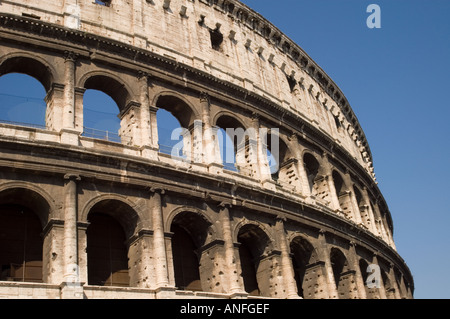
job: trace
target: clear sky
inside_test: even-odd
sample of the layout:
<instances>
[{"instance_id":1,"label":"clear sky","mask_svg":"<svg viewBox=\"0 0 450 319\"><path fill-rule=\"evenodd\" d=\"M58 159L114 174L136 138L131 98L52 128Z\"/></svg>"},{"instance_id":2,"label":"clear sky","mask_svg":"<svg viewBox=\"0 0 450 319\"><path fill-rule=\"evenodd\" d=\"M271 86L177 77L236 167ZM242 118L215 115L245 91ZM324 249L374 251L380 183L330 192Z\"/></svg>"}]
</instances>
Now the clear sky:
<instances>
[{"instance_id":1,"label":"clear sky","mask_svg":"<svg viewBox=\"0 0 450 319\"><path fill-rule=\"evenodd\" d=\"M450 103L446 95L450 82L450 0L288 0L244 0L243 2L264 16L307 52L335 82L347 97L366 135L373 155L375 171L382 192L389 206L394 222L394 237L398 251L411 269L415 282L415 297L419 299L436 298L450 299L450 276L446 275L450 268L450 211L448 202L450 174L450 124ZM45 94L44 88L33 79L12 74L0 77L0 119L5 120L37 123L35 119L43 119L46 104L41 100ZM85 126L101 130L113 126L116 133L119 127L115 106L111 106L111 99L88 91L85 96ZM381 10L381 29L368 29L366 22L370 14L365 11L369 4L378 4Z\"/></svg>"},{"instance_id":2,"label":"clear sky","mask_svg":"<svg viewBox=\"0 0 450 319\"><path fill-rule=\"evenodd\" d=\"M415 297L419 299L438 298L450 299L450 210L449 206L450 156L450 104L448 94L450 87L450 0L288 0L243 0L245 4L264 16L308 53L343 91L354 111L366 135L373 155L375 171L380 188L389 206L394 222L394 238L398 251L411 270L415 281ZM369 4L378 4L381 10L381 28L368 29L366 22L370 14L366 12Z\"/></svg>"}]
</instances>

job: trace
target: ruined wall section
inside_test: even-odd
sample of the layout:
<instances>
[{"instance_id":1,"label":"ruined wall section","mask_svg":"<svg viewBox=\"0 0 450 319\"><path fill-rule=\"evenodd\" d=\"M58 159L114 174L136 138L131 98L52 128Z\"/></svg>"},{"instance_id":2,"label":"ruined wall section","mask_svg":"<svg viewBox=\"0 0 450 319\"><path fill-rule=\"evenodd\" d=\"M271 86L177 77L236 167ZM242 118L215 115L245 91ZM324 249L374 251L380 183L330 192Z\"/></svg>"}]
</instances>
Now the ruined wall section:
<instances>
[{"instance_id":1,"label":"ruined wall section","mask_svg":"<svg viewBox=\"0 0 450 319\"><path fill-rule=\"evenodd\" d=\"M2 12L30 17L78 30L104 37L116 41L141 48L208 73L223 81L230 82L279 105L309 122L347 151L371 176L375 178L370 150L362 130L357 119L341 91L306 53L274 26L260 15L238 1L232 0L219 1L191 0L136 0L132 1L112 0L110 6L97 4L91 0L68 0L60 2L31 0L25 0L20 3L2 0L1 7ZM91 48L93 55L97 48Z\"/></svg>"}]
</instances>

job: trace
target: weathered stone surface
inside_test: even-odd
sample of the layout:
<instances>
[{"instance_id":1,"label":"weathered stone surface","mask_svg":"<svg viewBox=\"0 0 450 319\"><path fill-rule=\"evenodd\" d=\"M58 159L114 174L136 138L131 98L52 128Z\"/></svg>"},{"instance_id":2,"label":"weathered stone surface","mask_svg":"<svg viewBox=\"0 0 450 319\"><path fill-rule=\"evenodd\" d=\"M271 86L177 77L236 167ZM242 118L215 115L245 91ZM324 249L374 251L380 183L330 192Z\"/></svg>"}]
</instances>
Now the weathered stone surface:
<instances>
[{"instance_id":1,"label":"weathered stone surface","mask_svg":"<svg viewBox=\"0 0 450 319\"><path fill-rule=\"evenodd\" d=\"M47 91L46 129L0 123L0 212L29 209L38 217L42 233L42 259L35 264L23 263L30 275L8 253L1 256L0 298L254 298L413 298L414 284L410 270L394 248L392 218L374 177L370 150L361 128L343 93L309 56L268 21L238 1L174 1L114 0L98 4L91 0L67 1L0 1L0 75L15 72L28 74L41 82ZM111 96L120 109L120 143L84 136L83 97L86 89L98 89ZM192 138L183 140L185 149L191 150L190 162L183 162L159 151L156 113L159 108L173 113ZM212 132L218 128L251 129L256 133L236 146L237 157L242 158L238 173L223 166ZM280 139L279 171L276 177L270 175L262 132ZM381 285L376 289L365 286L368 264L380 266ZM2 231L18 224L1 215ZM17 282L20 269L27 280L37 273L32 282ZM0 250L8 245L0 236ZM94 217L105 221L100 225L94 224Z\"/></svg>"}]
</instances>

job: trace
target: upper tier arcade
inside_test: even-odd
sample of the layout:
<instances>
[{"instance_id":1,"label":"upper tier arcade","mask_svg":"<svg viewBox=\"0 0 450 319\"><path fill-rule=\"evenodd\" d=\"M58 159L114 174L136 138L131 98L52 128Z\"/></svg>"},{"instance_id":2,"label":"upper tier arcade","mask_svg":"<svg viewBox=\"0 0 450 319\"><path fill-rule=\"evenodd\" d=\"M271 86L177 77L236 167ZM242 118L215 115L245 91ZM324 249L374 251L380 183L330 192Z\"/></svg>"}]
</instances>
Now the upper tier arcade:
<instances>
[{"instance_id":1,"label":"upper tier arcade","mask_svg":"<svg viewBox=\"0 0 450 319\"><path fill-rule=\"evenodd\" d=\"M89 39L90 35L102 37L115 46L124 46L134 54L138 63L145 55L154 54L169 60L179 68L188 67L212 76L218 84L224 87L237 86L244 93L262 99L258 113L266 114L265 103L272 103L279 106L281 115L285 113L302 120L292 122L299 131L309 126L316 127L329 141L345 151L375 179L370 149L362 129L346 98L339 88L319 66L297 45L266 19L239 1L233 0L177 0L115 1L69 0L63 1L26 0L22 1L1 1L1 12L27 17L60 26L69 32L74 32ZM90 55L95 56L97 48L91 46Z\"/></svg>"}]
</instances>

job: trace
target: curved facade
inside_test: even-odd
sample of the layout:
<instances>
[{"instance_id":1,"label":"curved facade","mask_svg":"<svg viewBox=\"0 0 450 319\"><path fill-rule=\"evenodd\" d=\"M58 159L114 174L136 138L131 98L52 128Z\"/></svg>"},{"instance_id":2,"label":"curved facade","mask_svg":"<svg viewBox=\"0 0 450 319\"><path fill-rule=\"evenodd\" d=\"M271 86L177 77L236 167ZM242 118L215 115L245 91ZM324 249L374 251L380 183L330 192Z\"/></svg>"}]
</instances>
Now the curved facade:
<instances>
[{"instance_id":1,"label":"curved facade","mask_svg":"<svg viewBox=\"0 0 450 319\"><path fill-rule=\"evenodd\" d=\"M46 90L44 128L16 123L0 123L0 260L1 267L0 296L52 298L412 298L414 287L412 276L406 264L396 251L393 239L393 224L388 207L376 183L369 146L356 117L340 89L306 53L263 17L236 0L133 0L4 1L0 2L0 76L12 73L23 73L37 79ZM115 101L121 126L116 137L92 134L84 119L86 111L83 101L86 90L101 90ZM183 158L175 157L163 149L156 115L160 109L171 113L183 128ZM242 130L246 135L233 141L236 163L230 167L222 160L218 145L218 129ZM267 149L278 155L276 172L270 171ZM370 289L366 282L375 273L377 286Z\"/></svg>"}]
</instances>

